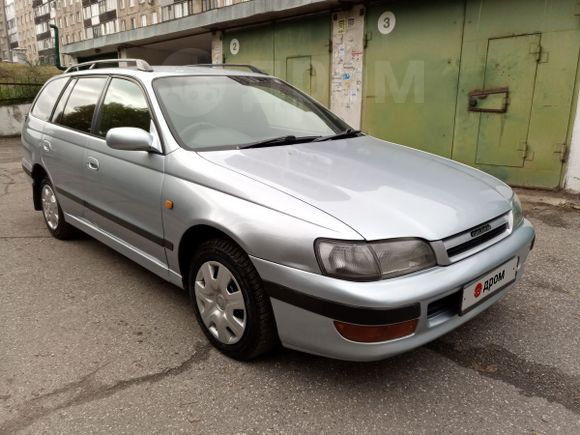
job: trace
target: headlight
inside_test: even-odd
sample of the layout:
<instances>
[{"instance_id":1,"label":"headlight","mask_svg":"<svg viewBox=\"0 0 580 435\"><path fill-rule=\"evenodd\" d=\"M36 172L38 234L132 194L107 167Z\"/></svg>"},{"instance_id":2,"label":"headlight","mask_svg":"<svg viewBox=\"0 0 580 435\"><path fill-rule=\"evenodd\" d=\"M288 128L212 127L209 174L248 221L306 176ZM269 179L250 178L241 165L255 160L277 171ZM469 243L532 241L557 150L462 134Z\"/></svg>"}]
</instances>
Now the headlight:
<instances>
[{"instance_id":1,"label":"headlight","mask_svg":"<svg viewBox=\"0 0 580 435\"><path fill-rule=\"evenodd\" d=\"M315 247L318 260L324 274L338 278L356 281L373 281L403 275L434 266L436 262L434 254L430 246L425 241L414 239L404 239L369 243L320 239L316 242Z\"/></svg>"},{"instance_id":2,"label":"headlight","mask_svg":"<svg viewBox=\"0 0 580 435\"><path fill-rule=\"evenodd\" d=\"M512 228L514 229L518 227L522 223L524 218L522 205L516 193L514 193L511 201L512 209Z\"/></svg>"}]
</instances>

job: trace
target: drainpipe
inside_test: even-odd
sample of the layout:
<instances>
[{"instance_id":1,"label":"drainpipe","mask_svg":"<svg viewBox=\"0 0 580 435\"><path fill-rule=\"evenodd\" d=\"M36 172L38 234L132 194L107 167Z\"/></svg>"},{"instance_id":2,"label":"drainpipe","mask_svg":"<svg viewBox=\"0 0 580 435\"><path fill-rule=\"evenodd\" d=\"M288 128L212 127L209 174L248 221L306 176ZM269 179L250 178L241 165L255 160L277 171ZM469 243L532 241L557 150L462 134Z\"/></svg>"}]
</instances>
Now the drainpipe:
<instances>
[{"instance_id":1,"label":"drainpipe","mask_svg":"<svg viewBox=\"0 0 580 435\"><path fill-rule=\"evenodd\" d=\"M48 26L54 30L54 39L55 61L55 67L63 72L66 68L61 65L60 50L60 46L59 29L56 25L52 24Z\"/></svg>"}]
</instances>

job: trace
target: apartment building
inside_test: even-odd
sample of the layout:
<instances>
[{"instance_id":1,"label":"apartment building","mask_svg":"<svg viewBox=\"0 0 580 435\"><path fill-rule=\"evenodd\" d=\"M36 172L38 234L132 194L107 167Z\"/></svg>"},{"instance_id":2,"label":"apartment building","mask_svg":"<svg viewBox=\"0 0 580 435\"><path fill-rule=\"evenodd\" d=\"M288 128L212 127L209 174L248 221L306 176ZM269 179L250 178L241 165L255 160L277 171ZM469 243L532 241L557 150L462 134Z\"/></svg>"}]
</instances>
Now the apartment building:
<instances>
[{"instance_id":1,"label":"apartment building","mask_svg":"<svg viewBox=\"0 0 580 435\"><path fill-rule=\"evenodd\" d=\"M61 45L64 45L84 40L85 38L85 31L83 13L83 2L80 0L57 0L56 7L56 25L58 26Z\"/></svg>"},{"instance_id":2,"label":"apartment building","mask_svg":"<svg viewBox=\"0 0 580 435\"><path fill-rule=\"evenodd\" d=\"M54 20L56 13L54 0L35 0L31 1L13 0L0 0L1 14L6 26L2 27L0 18L0 50L2 59L15 62L28 63L47 63L54 60L53 43L49 26ZM2 42L5 37L7 44L8 52L2 52Z\"/></svg>"},{"instance_id":3,"label":"apartment building","mask_svg":"<svg viewBox=\"0 0 580 435\"><path fill-rule=\"evenodd\" d=\"M108 35L154 25L161 22L170 21L249 0L30 0L0 0L0 57L19 62L42 63L54 63L54 35L50 28L51 23L58 26L61 46L67 45ZM63 61L65 65L72 63L73 57L63 55Z\"/></svg>"},{"instance_id":4,"label":"apartment building","mask_svg":"<svg viewBox=\"0 0 580 435\"><path fill-rule=\"evenodd\" d=\"M16 49L19 45L18 29L16 15L16 7L15 0L1 0L3 4L4 19L6 24L5 27L5 37L7 41L9 50ZM12 54L9 54L8 59L12 61Z\"/></svg>"},{"instance_id":5,"label":"apartment building","mask_svg":"<svg viewBox=\"0 0 580 435\"><path fill-rule=\"evenodd\" d=\"M118 23L117 31L123 31L130 30L159 23L159 6L158 1L150 0L119 0L117 9Z\"/></svg>"},{"instance_id":6,"label":"apartment building","mask_svg":"<svg viewBox=\"0 0 580 435\"><path fill-rule=\"evenodd\" d=\"M32 5L34 20L34 32L36 39L36 57L39 63L45 64L48 63L54 63L54 41L50 27L51 24L56 24L56 14L57 0L33 0ZM28 15L27 6L27 2L20 2L24 15Z\"/></svg>"},{"instance_id":7,"label":"apartment building","mask_svg":"<svg viewBox=\"0 0 580 435\"><path fill-rule=\"evenodd\" d=\"M10 56L10 48L8 38L8 33L6 17L5 12L3 5L3 0L0 0L0 61L5 60L9 60Z\"/></svg>"}]
</instances>

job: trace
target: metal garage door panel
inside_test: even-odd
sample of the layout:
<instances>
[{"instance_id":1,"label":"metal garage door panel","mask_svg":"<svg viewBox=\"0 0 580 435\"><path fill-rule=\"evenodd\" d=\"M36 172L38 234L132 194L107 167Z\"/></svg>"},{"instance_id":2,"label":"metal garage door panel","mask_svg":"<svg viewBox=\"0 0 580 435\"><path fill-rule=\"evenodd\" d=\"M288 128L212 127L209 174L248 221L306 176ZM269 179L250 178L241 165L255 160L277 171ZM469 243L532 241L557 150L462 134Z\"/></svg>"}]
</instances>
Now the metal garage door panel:
<instances>
[{"instance_id":1,"label":"metal garage door panel","mask_svg":"<svg viewBox=\"0 0 580 435\"><path fill-rule=\"evenodd\" d=\"M484 91L506 90L497 94L482 93L480 97L473 98L474 109L490 111L480 113L476 163L516 167L522 167L524 163L537 66L538 56L540 56L540 34L535 34L489 40L484 81ZM495 105L490 101L490 107L483 107L487 100L495 99L508 99Z\"/></svg>"},{"instance_id":2,"label":"metal garage door panel","mask_svg":"<svg viewBox=\"0 0 580 435\"><path fill-rule=\"evenodd\" d=\"M312 65L311 56L300 56L298 57L290 57L286 59L286 80L294 86L308 94L312 93Z\"/></svg>"},{"instance_id":3,"label":"metal garage door panel","mask_svg":"<svg viewBox=\"0 0 580 435\"><path fill-rule=\"evenodd\" d=\"M330 98L330 59L331 17L327 14L304 17L276 23L274 43L275 51L275 74L283 79L288 81L300 88L307 85L307 76L296 76L297 72L294 68L305 68L308 57L311 64L310 89L308 93L321 103L328 107ZM289 71L293 77L286 76ZM291 65L290 70L287 65ZM293 80L298 80L294 84Z\"/></svg>"},{"instance_id":4,"label":"metal garage door panel","mask_svg":"<svg viewBox=\"0 0 580 435\"><path fill-rule=\"evenodd\" d=\"M567 145L570 141L572 116L571 112L574 105L580 45L580 22L576 13L576 0L512 0L508 2L495 0L467 0L458 98L452 158L477 167L513 185L549 188L557 188L560 184ZM528 122L527 134L524 144L515 145L512 139L512 149L492 143L494 138L506 142L499 134L501 123L497 124L494 135L492 126L484 126L482 134L489 136L481 137L480 113L468 110L469 94L488 85L489 66L487 61L490 40L500 44L500 38L509 38L515 35L534 35L541 34L539 59L535 73L533 96L530 109L523 123ZM514 48L504 55L515 59L531 51L523 42L519 48ZM511 86L528 81L525 75L516 79ZM517 109L509 103L507 115ZM526 100L517 98L512 102L518 104ZM519 161L525 149L523 164ZM491 50L501 50L499 45Z\"/></svg>"},{"instance_id":5,"label":"metal garage door panel","mask_svg":"<svg viewBox=\"0 0 580 435\"><path fill-rule=\"evenodd\" d=\"M224 34L223 48L224 52L224 63L247 64L253 65L270 74L274 74L274 31L272 25L268 25L239 30L229 31Z\"/></svg>"},{"instance_id":6,"label":"metal garage door panel","mask_svg":"<svg viewBox=\"0 0 580 435\"><path fill-rule=\"evenodd\" d=\"M383 2L370 5L367 12L367 45L365 56L363 115L363 130L378 137L448 157L451 153L463 26L464 6L462 1L447 0L445 1ZM378 31L379 18L387 11L392 11L397 22L391 33L383 34Z\"/></svg>"}]
</instances>

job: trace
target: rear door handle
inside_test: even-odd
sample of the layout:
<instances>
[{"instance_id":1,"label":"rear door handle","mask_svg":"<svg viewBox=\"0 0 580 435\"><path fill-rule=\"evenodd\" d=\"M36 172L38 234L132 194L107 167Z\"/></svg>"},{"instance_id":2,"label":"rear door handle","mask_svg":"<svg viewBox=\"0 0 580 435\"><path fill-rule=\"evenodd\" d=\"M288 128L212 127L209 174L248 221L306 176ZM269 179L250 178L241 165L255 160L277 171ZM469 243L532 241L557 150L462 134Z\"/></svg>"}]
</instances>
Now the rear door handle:
<instances>
[{"instance_id":1,"label":"rear door handle","mask_svg":"<svg viewBox=\"0 0 580 435\"><path fill-rule=\"evenodd\" d=\"M52 146L50 142L48 140L44 139L43 139L41 143L42 143L42 147L43 151L48 152L49 152L52 150Z\"/></svg>"},{"instance_id":2,"label":"rear door handle","mask_svg":"<svg viewBox=\"0 0 580 435\"><path fill-rule=\"evenodd\" d=\"M99 161L95 158L91 157L88 157L87 162L87 166L89 170L98 171L99 169Z\"/></svg>"}]
</instances>

